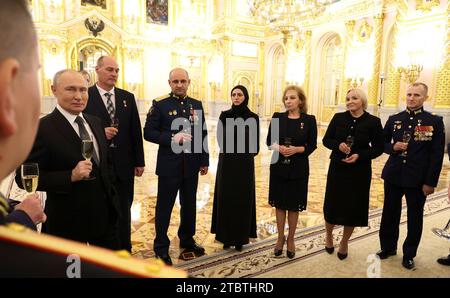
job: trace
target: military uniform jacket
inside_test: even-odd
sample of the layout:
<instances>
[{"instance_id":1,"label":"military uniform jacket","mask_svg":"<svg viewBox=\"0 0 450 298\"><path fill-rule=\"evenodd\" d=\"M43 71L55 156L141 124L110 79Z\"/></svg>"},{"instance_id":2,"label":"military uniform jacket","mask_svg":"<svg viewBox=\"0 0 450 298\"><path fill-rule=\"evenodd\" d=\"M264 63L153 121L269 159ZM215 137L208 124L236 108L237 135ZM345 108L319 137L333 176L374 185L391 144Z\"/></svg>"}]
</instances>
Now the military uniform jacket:
<instances>
[{"instance_id":1,"label":"military uniform jacket","mask_svg":"<svg viewBox=\"0 0 450 298\"><path fill-rule=\"evenodd\" d=\"M386 163L382 173L382 178L386 181L402 187L421 187L425 184L434 187L437 185L443 161L445 141L444 126L442 117L433 115L421 109L413 111L406 110L395 115L390 116L385 125L383 134L385 145L385 153L390 155ZM408 144L406 156L402 156L401 152L392 150L395 143L403 140L404 131L411 131L411 138Z\"/></svg>"},{"instance_id":2,"label":"military uniform jacket","mask_svg":"<svg viewBox=\"0 0 450 298\"><path fill-rule=\"evenodd\" d=\"M144 139L154 143L159 144L159 148L157 157L156 174L159 176L169 176L174 177L178 176L189 177L195 175L199 172L200 167L209 166L209 156L207 146L207 133L202 102L189 97L179 98L175 95L171 93L170 94L154 100L151 108L148 113L144 129ZM191 128L188 132L192 134L192 141L189 149L182 152L175 152L172 148L172 137L182 130L182 126L176 126L174 121L174 128L171 123L178 118Z\"/></svg>"}]
</instances>

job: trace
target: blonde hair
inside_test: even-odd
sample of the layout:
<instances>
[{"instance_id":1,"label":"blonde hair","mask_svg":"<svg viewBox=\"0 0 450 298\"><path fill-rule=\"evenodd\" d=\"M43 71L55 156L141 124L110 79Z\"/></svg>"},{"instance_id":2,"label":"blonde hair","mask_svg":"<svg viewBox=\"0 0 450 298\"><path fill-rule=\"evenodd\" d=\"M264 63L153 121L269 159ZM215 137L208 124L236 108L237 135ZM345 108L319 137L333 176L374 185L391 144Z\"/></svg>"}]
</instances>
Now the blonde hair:
<instances>
[{"instance_id":1,"label":"blonde hair","mask_svg":"<svg viewBox=\"0 0 450 298\"><path fill-rule=\"evenodd\" d=\"M346 94L347 95L352 91L354 91L360 99L361 99L362 103L363 110L366 110L368 106L368 103L367 96L364 90L357 88L351 88L353 89L349 89Z\"/></svg>"},{"instance_id":2,"label":"blonde hair","mask_svg":"<svg viewBox=\"0 0 450 298\"><path fill-rule=\"evenodd\" d=\"M307 113L307 99L304 91L301 87L294 85L290 85L286 87L283 93L282 99L282 103L285 104L285 98L287 91L292 90L296 91L300 101L299 105L300 113Z\"/></svg>"}]
</instances>

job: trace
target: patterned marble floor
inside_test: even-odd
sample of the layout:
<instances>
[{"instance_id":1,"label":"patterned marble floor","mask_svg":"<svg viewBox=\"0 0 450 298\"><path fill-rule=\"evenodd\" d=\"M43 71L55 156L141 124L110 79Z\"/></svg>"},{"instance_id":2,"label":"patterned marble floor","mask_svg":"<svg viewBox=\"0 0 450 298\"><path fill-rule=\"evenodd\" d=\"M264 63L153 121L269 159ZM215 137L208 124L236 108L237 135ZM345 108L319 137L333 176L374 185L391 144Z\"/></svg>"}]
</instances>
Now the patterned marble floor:
<instances>
[{"instance_id":1,"label":"patterned marble floor","mask_svg":"<svg viewBox=\"0 0 450 298\"><path fill-rule=\"evenodd\" d=\"M157 145L145 142L146 169L144 175L136 180L135 200L132 207L132 233L133 255L140 258L147 259L153 257L154 221L157 190L157 177L154 173L156 164ZM213 234L209 232L211 223L212 205L215 177L218 159L218 150L215 140L215 121L208 121L210 157L210 166L208 175L200 177L197 198L197 210L196 241L204 246L208 255L222 251L222 244L216 241ZM330 151L320 143L317 150L310 156L310 172L308 207L306 211L299 214L298 230L323 224L322 209ZM257 239L251 239L252 243L273 237L277 233L275 217L275 211L267 202L269 178L269 167L271 152L262 144L262 150L255 160L257 207ZM381 177L381 171L388 155L382 155L373 162L373 174L370 203L370 209L373 210L383 206L383 183ZM173 210L168 235L171 240L170 254L175 264L184 262L177 259L179 253L177 232L179 223L179 206L177 202ZM448 175L450 164L446 156L439 184L438 190L446 188L448 184ZM264 142L267 135L267 124L262 124L261 138ZM322 127L319 131L321 135L325 132Z\"/></svg>"}]
</instances>

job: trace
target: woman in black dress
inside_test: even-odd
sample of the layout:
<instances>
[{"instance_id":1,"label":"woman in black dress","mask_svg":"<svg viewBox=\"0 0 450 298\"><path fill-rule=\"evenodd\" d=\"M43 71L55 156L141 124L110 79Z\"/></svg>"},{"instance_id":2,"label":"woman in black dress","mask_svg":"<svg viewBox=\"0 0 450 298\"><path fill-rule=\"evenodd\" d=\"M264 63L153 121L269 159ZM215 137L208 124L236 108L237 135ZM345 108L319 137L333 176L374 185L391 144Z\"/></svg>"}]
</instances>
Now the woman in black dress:
<instances>
[{"instance_id":1,"label":"woman in black dress","mask_svg":"<svg viewBox=\"0 0 450 298\"><path fill-rule=\"evenodd\" d=\"M298 221L299 211L305 210L307 205L308 182L309 176L309 156L317 147L317 127L315 117L307 114L306 96L303 90L297 86L288 86L284 91L282 100L287 111L283 113L274 113L271 122L267 139L267 144L273 151L270 171L269 194L269 204L276 208L276 217L278 232L278 239L274 250L275 256L281 256L285 240L284 230L287 212L289 230L287 240L287 256L292 259L295 255L295 248L294 237Z\"/></svg>"},{"instance_id":2,"label":"woman in black dress","mask_svg":"<svg viewBox=\"0 0 450 298\"><path fill-rule=\"evenodd\" d=\"M371 160L379 156L383 153L384 146L382 133L383 133L381 122L379 118L372 115L365 111L367 107L367 97L364 91L360 89L352 89L347 92L346 100L347 112L336 113L330 123L323 139L324 146L332 150L328 172L324 206L324 213L326 229L326 250L330 255L334 251L332 231L335 225L344 225L343 236L339 247L338 256L341 261L348 256L348 241L352 234L355 226L368 226L369 193L372 175Z\"/></svg>"},{"instance_id":3,"label":"woman in black dress","mask_svg":"<svg viewBox=\"0 0 450 298\"><path fill-rule=\"evenodd\" d=\"M249 243L249 238L256 238L256 211L254 157L259 151L259 117L247 107L249 99L248 91L244 86L236 85L231 92L232 108L221 113L218 124L217 135L220 151L215 186L213 208L211 232L216 234L216 239L224 244L224 249L234 246L236 250L241 251L243 245Z\"/></svg>"}]
</instances>

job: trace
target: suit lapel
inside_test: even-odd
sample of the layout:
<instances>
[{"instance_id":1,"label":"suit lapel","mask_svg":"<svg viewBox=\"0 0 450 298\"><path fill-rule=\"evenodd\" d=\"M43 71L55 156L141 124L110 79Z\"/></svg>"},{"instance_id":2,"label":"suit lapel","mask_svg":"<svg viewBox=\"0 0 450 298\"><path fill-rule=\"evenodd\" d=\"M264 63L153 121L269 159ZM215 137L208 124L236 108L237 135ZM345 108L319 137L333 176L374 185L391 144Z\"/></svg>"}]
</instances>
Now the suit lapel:
<instances>
[{"instance_id":1,"label":"suit lapel","mask_svg":"<svg viewBox=\"0 0 450 298\"><path fill-rule=\"evenodd\" d=\"M102 116L101 117L106 123L109 127L110 123L110 117L102 98L98 89L95 84L92 88L93 88L93 98L89 98L89 100L93 100L93 104L95 105L95 109L99 111L100 112Z\"/></svg>"},{"instance_id":2,"label":"suit lapel","mask_svg":"<svg viewBox=\"0 0 450 298\"><path fill-rule=\"evenodd\" d=\"M77 133L75 131L73 127L65 117L55 108L53 112L52 111L54 126L60 135L62 139L66 140L69 144L68 146L60 145L64 148L79 148L78 153L81 157L81 140Z\"/></svg>"},{"instance_id":3,"label":"suit lapel","mask_svg":"<svg viewBox=\"0 0 450 298\"><path fill-rule=\"evenodd\" d=\"M127 101L126 100L123 96L123 95L120 89L119 88L115 88L115 117L118 118L119 118L119 125L122 120L121 117L123 110L123 102Z\"/></svg>"},{"instance_id":4,"label":"suit lapel","mask_svg":"<svg viewBox=\"0 0 450 298\"><path fill-rule=\"evenodd\" d=\"M100 129L104 129L95 125L94 124L94 123L90 116L91 115L83 114L84 117L86 121L89 125L96 139L98 145L99 151L98 153L97 153L100 160L100 164L106 158L104 148L105 144L104 140L103 133Z\"/></svg>"}]
</instances>

